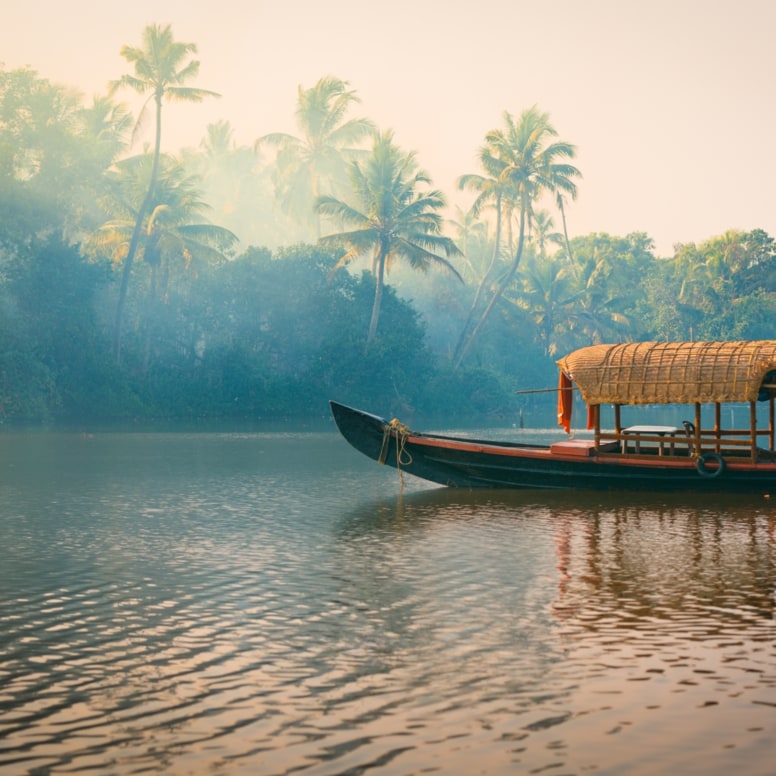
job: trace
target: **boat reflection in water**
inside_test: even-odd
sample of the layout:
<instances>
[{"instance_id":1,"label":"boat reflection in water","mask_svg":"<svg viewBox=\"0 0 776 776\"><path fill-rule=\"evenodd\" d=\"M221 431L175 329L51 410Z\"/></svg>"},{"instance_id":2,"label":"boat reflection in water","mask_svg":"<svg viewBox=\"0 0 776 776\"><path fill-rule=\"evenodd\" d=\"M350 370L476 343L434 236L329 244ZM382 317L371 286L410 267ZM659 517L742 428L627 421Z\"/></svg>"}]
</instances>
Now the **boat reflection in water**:
<instances>
[{"instance_id":1,"label":"boat reflection in water","mask_svg":"<svg viewBox=\"0 0 776 776\"><path fill-rule=\"evenodd\" d=\"M349 548L343 574L343 597L362 601L363 611L372 613L368 642L380 653L388 687L401 675L407 742L425 754L422 762L446 762L443 750L455 742L455 773L470 767L493 773L524 772L552 768L558 772L657 773L771 773L776 720L776 512L769 501L695 497L689 506L678 496L620 497L439 489L380 502L349 516L339 534Z\"/></svg>"}]
</instances>

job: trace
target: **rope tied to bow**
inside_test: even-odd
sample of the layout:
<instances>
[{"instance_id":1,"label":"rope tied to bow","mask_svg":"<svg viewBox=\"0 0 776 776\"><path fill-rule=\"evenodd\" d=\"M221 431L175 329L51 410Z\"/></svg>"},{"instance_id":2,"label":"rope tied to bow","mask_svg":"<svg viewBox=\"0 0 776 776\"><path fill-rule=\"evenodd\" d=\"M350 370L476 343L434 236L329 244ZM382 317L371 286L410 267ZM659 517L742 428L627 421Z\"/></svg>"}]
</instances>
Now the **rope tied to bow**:
<instances>
[{"instance_id":1,"label":"rope tied to bow","mask_svg":"<svg viewBox=\"0 0 776 776\"><path fill-rule=\"evenodd\" d=\"M407 440L411 433L410 429L396 418L384 425L383 438L381 448L378 458L378 464L385 464L390 448L390 441L392 437L396 439L396 465L401 477L401 466L408 466L412 461L412 456L406 451L405 447Z\"/></svg>"}]
</instances>

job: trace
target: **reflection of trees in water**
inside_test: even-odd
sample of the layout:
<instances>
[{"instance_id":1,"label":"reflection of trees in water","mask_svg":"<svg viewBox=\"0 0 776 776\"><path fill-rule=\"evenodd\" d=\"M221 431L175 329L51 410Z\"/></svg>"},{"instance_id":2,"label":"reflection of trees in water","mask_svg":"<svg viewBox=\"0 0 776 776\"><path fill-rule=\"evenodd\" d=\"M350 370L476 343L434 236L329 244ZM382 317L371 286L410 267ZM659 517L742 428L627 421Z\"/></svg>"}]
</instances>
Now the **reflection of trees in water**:
<instances>
[{"instance_id":1,"label":"reflection of trees in water","mask_svg":"<svg viewBox=\"0 0 776 776\"><path fill-rule=\"evenodd\" d=\"M649 756L656 744L650 730L660 730L659 740L670 742L673 730L705 704L715 706L720 730L744 718L751 728L759 723L763 698L773 697L774 585L776 581L776 512L765 502L742 507L736 499L694 497L690 508L680 496L467 492L438 489L365 505L343 517L336 530L338 617L333 674L350 689L336 694L326 707L334 714L340 697L354 698L359 692L381 701L394 719L404 711L415 724L448 725L459 711L533 741L534 754L546 730L569 751L577 749L596 763L599 753L587 748L591 732L644 722L640 738L629 738L628 750L607 747L607 756L627 762ZM688 735L693 747L714 743L707 719Z\"/></svg>"},{"instance_id":2,"label":"reflection of trees in water","mask_svg":"<svg viewBox=\"0 0 776 776\"><path fill-rule=\"evenodd\" d=\"M654 618L676 619L701 610L711 621L750 621L772 616L776 605L776 513L772 510L707 505L701 507L669 506L661 508L622 507L560 518L557 527L558 568L560 573L559 590L555 608L557 613L582 618L591 627L598 621L612 617L633 628Z\"/></svg>"},{"instance_id":3,"label":"reflection of trees in water","mask_svg":"<svg viewBox=\"0 0 776 776\"><path fill-rule=\"evenodd\" d=\"M667 632L687 638L744 627L757 639L757 629L771 624L776 607L776 511L765 500L742 505L740 498L693 496L668 496L565 493L466 492L445 489L427 491L365 505L345 517L339 527L339 591L363 622L364 641L375 642L377 653L425 651L454 633L486 650L510 650L522 642L533 650L546 638L548 612L557 621L597 634L651 631L653 636ZM551 659L558 644L549 644L543 663Z\"/></svg>"},{"instance_id":4,"label":"reflection of trees in water","mask_svg":"<svg viewBox=\"0 0 776 776\"><path fill-rule=\"evenodd\" d=\"M776 560L776 515L765 501L745 507L733 500L685 496L694 505L686 507L679 496L666 503L623 504L559 515L555 526L560 580L552 608L567 658L558 668L556 680L576 683L570 706L578 719L602 718L604 730L617 731L620 724L632 726L627 748L607 748L612 773L631 770L625 763L672 762L668 770L695 773L731 771L736 768L717 759L729 755L759 773L767 773L768 754L750 736L767 738L767 714L776 690L774 667ZM575 740L577 756L586 751L585 737ZM703 758L715 751L713 764Z\"/></svg>"},{"instance_id":5,"label":"reflection of trees in water","mask_svg":"<svg viewBox=\"0 0 776 776\"><path fill-rule=\"evenodd\" d=\"M434 555L444 556L444 544L460 539L487 543L485 525L500 533L493 546L485 548L480 560L490 567L488 578L502 582L506 593L521 574L544 574L544 558L531 558L537 551L525 537L537 533L553 537L559 574L555 612L585 610L590 618L627 615L631 619L674 616L690 608L705 607L714 617L737 618L771 616L776 609L776 509L763 499L743 504L741 497L672 494L646 494L526 493L437 489L366 505L344 518L338 537L360 558L357 564L366 575L358 585L374 585L377 598L401 592L402 574L395 571L412 556L411 548L425 542L425 563ZM523 545L515 548L514 564L492 562L487 554L513 540ZM477 549L470 546L459 550L472 563ZM382 567L391 567L382 584L374 573ZM462 530L477 521L477 532ZM457 555L452 549L446 556L454 563Z\"/></svg>"}]
</instances>

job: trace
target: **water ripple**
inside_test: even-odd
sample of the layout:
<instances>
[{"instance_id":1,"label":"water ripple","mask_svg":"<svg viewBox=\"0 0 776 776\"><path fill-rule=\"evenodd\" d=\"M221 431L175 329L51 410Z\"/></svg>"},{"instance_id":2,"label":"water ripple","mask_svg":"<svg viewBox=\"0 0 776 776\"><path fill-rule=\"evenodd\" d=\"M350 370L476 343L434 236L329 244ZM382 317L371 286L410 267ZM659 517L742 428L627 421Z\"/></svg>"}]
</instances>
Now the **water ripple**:
<instances>
[{"instance_id":1,"label":"water ripple","mask_svg":"<svg viewBox=\"0 0 776 776\"><path fill-rule=\"evenodd\" d=\"M401 494L383 470L364 470L355 489L352 462L327 435L266 439L259 435L171 438L149 436L87 445L78 464L34 446L30 466L50 453L72 478L54 476L48 485L22 473L4 486L0 516L0 769L4 774L135 773L355 774L377 769L392 774L439 773L729 773L766 774L772 770L772 741L776 731L776 514L766 505L619 497L455 492L424 488Z\"/></svg>"}]
</instances>

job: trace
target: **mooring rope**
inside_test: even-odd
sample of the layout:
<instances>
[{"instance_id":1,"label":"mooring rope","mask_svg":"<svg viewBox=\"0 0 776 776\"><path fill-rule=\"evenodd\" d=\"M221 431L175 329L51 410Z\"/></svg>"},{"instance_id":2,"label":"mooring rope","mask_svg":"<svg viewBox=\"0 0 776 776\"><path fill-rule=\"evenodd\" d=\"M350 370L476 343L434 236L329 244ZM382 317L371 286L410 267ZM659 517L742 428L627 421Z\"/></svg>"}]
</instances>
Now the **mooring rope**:
<instances>
[{"instance_id":1,"label":"mooring rope","mask_svg":"<svg viewBox=\"0 0 776 776\"><path fill-rule=\"evenodd\" d=\"M378 464L385 464L389 450L390 440L392 436L396 439L396 465L403 483L403 475L401 467L409 465L412 461L412 456L407 452L405 448L407 440L411 433L410 429L405 425L401 423L398 419L394 418L384 426L383 438L380 452L378 458Z\"/></svg>"}]
</instances>

